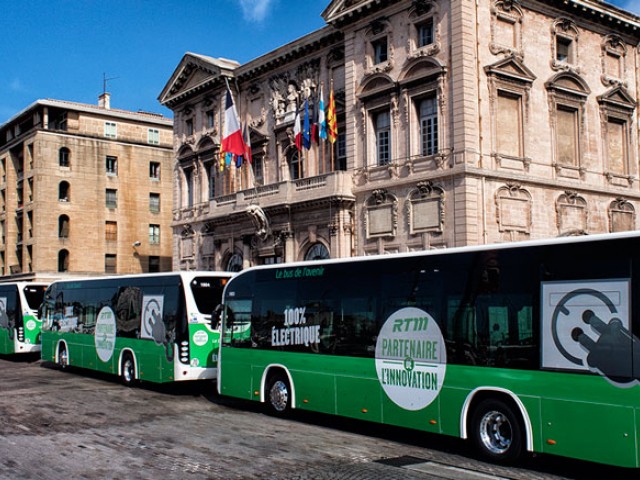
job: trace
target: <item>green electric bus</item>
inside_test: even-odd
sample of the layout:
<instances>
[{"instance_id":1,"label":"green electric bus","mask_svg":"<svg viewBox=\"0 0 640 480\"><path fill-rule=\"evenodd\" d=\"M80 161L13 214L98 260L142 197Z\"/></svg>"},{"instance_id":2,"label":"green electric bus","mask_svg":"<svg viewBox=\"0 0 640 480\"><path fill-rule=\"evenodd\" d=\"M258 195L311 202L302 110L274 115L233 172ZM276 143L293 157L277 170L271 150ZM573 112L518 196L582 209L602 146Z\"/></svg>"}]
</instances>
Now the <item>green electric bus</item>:
<instances>
[{"instance_id":1,"label":"green electric bus","mask_svg":"<svg viewBox=\"0 0 640 480\"><path fill-rule=\"evenodd\" d=\"M42 359L56 363L62 367L73 366L119 375L127 386L137 380L153 382L167 382L202 379L212 379L216 377L220 334L218 330L211 326L211 314L218 305L230 273L189 271L168 273L116 276L58 281L51 284L45 294L42 307Z\"/></svg>"},{"instance_id":2,"label":"green electric bus","mask_svg":"<svg viewBox=\"0 0 640 480\"><path fill-rule=\"evenodd\" d=\"M221 394L264 402L276 414L295 408L350 417L469 439L483 456L498 462L512 462L525 452L541 452L627 467L640 467L640 340L634 335L640 331L640 296L640 232L434 250L424 252L253 267L237 274L225 287L218 385Z\"/></svg>"},{"instance_id":3,"label":"green electric bus","mask_svg":"<svg viewBox=\"0 0 640 480\"><path fill-rule=\"evenodd\" d=\"M16 282L0 283L0 353L5 355L34 352L40 351L41 321L38 316L38 309L42 301L48 283L20 281Z\"/></svg>"}]
</instances>

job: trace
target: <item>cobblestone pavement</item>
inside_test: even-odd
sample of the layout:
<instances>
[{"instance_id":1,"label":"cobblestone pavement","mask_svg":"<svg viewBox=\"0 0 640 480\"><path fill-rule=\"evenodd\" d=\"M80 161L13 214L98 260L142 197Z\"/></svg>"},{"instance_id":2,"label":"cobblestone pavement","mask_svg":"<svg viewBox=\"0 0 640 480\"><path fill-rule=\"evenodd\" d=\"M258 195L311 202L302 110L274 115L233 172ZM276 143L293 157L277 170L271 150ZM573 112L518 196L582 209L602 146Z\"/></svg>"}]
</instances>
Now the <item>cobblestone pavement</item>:
<instances>
[{"instance_id":1,"label":"cobblestone pavement","mask_svg":"<svg viewBox=\"0 0 640 480\"><path fill-rule=\"evenodd\" d=\"M0 357L0 439L0 479L174 479L391 480L481 480L492 479L537 480L637 478L638 472L605 467L588 463L542 456L525 460L517 467L499 467L474 460L464 441L321 415L296 413L289 420L263 415L260 405L216 396L212 382L159 386L145 384L136 388L125 388L114 378L80 370L62 371L33 357L19 360Z\"/></svg>"}]
</instances>

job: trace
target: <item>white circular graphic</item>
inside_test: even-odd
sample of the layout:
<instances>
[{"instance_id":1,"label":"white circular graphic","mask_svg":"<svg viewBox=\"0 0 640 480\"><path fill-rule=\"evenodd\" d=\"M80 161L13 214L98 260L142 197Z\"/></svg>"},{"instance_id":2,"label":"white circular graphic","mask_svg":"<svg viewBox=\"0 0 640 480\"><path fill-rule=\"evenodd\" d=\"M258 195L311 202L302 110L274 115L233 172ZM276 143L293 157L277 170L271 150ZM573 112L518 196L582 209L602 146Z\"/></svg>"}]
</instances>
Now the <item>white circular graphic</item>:
<instances>
[{"instance_id":1,"label":"white circular graphic","mask_svg":"<svg viewBox=\"0 0 640 480\"><path fill-rule=\"evenodd\" d=\"M26 326L27 330L31 331L35 329L36 327L36 322L33 320L29 320L26 322Z\"/></svg>"},{"instance_id":2,"label":"white circular graphic","mask_svg":"<svg viewBox=\"0 0 640 480\"><path fill-rule=\"evenodd\" d=\"M423 409L433 402L440 393L446 375L446 354L445 343L439 327L434 319L423 310L413 307L408 307L399 310L390 315L381 329L376 344L376 369L379 381L388 397L397 405L404 409L413 411Z\"/></svg>"},{"instance_id":3,"label":"white circular graphic","mask_svg":"<svg viewBox=\"0 0 640 480\"><path fill-rule=\"evenodd\" d=\"M195 345L200 346L204 346L208 341L208 333L202 330L198 330L200 331L195 332L193 336L193 341Z\"/></svg>"},{"instance_id":4,"label":"white circular graphic","mask_svg":"<svg viewBox=\"0 0 640 480\"><path fill-rule=\"evenodd\" d=\"M110 307L103 307L99 312L95 327L95 345L97 354L101 361L106 362L110 360L113 354L115 348L116 332L116 328L115 315L113 311Z\"/></svg>"}]
</instances>

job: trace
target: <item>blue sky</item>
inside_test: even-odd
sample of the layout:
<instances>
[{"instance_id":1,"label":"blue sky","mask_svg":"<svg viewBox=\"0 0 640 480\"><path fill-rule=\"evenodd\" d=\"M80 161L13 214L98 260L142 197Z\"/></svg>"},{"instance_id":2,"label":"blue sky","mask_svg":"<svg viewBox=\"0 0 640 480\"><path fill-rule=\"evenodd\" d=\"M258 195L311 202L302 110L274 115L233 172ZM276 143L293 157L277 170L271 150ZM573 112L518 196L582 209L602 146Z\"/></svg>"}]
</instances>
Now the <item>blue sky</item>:
<instances>
[{"instance_id":1,"label":"blue sky","mask_svg":"<svg viewBox=\"0 0 640 480\"><path fill-rule=\"evenodd\" d=\"M0 79L0 125L38 99L49 98L94 104L103 88L103 74L112 79L108 83L112 108L157 112L171 117L171 112L158 104L157 97L185 53L190 52L233 59L244 63L325 25L321 13L330 0L13 0L0 0L3 7L0 17L0 64L2 68ZM616 0L614 4L640 15L640 0Z\"/></svg>"}]
</instances>

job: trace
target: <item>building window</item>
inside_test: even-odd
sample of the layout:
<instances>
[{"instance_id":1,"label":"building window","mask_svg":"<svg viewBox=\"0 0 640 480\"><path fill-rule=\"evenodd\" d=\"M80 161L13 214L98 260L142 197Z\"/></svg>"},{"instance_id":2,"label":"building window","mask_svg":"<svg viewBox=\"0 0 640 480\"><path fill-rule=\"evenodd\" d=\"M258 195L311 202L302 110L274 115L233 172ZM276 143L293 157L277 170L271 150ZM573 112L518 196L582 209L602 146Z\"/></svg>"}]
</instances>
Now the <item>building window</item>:
<instances>
[{"instance_id":1,"label":"building window","mask_svg":"<svg viewBox=\"0 0 640 480\"><path fill-rule=\"evenodd\" d=\"M117 208L117 190L115 189L106 189L106 207L112 209Z\"/></svg>"},{"instance_id":2,"label":"building window","mask_svg":"<svg viewBox=\"0 0 640 480\"><path fill-rule=\"evenodd\" d=\"M117 138L117 124L113 122L105 122L104 127L104 136L108 138Z\"/></svg>"},{"instance_id":3,"label":"building window","mask_svg":"<svg viewBox=\"0 0 640 480\"><path fill-rule=\"evenodd\" d=\"M572 39L560 36L556 36L556 60L560 63L573 63L572 58L573 47L573 43Z\"/></svg>"},{"instance_id":4,"label":"building window","mask_svg":"<svg viewBox=\"0 0 640 480\"><path fill-rule=\"evenodd\" d=\"M497 103L496 131L497 143L497 153L508 156L515 157L522 157L522 100L520 96L508 93L498 90Z\"/></svg>"},{"instance_id":5,"label":"building window","mask_svg":"<svg viewBox=\"0 0 640 480\"><path fill-rule=\"evenodd\" d=\"M438 127L437 104L436 97L432 96L421 100L419 104L420 146L421 156L435 155L438 150Z\"/></svg>"},{"instance_id":6,"label":"building window","mask_svg":"<svg viewBox=\"0 0 640 480\"><path fill-rule=\"evenodd\" d=\"M259 185L264 185L264 168L263 157L259 156L253 157L252 169L253 167L254 179L255 183Z\"/></svg>"},{"instance_id":7,"label":"building window","mask_svg":"<svg viewBox=\"0 0 640 480\"><path fill-rule=\"evenodd\" d=\"M62 167L69 167L70 165L70 150L65 147L61 147L59 151L59 166Z\"/></svg>"},{"instance_id":8,"label":"building window","mask_svg":"<svg viewBox=\"0 0 640 480\"><path fill-rule=\"evenodd\" d=\"M186 193L186 207L192 207L194 203L194 188L193 169L189 168L184 170L185 183Z\"/></svg>"},{"instance_id":9,"label":"building window","mask_svg":"<svg viewBox=\"0 0 640 480\"><path fill-rule=\"evenodd\" d=\"M69 254L68 250L64 249L59 251L58 256L58 272L65 272L69 271Z\"/></svg>"},{"instance_id":10,"label":"building window","mask_svg":"<svg viewBox=\"0 0 640 480\"><path fill-rule=\"evenodd\" d=\"M105 273L116 273L117 269L117 256L114 254L106 254L105 257Z\"/></svg>"},{"instance_id":11,"label":"building window","mask_svg":"<svg viewBox=\"0 0 640 480\"><path fill-rule=\"evenodd\" d=\"M552 53L551 57L552 61L551 68L557 71L569 71L575 74L579 73L577 66L579 59L578 45L579 33L577 25L572 21L566 18L559 18L554 23L552 27L552 37L551 41Z\"/></svg>"},{"instance_id":12,"label":"building window","mask_svg":"<svg viewBox=\"0 0 640 480\"><path fill-rule=\"evenodd\" d=\"M615 200L610 204L609 209L610 232L616 232L631 231L636 229L635 209L629 201L620 198Z\"/></svg>"},{"instance_id":13,"label":"building window","mask_svg":"<svg viewBox=\"0 0 640 480\"><path fill-rule=\"evenodd\" d=\"M68 202L70 199L70 185L67 181L62 181L59 185L59 193L58 197L59 201L64 202Z\"/></svg>"},{"instance_id":14,"label":"building window","mask_svg":"<svg viewBox=\"0 0 640 480\"><path fill-rule=\"evenodd\" d=\"M150 162L150 170L149 175L151 179L156 180L160 180L160 163L158 162Z\"/></svg>"},{"instance_id":15,"label":"building window","mask_svg":"<svg viewBox=\"0 0 640 480\"><path fill-rule=\"evenodd\" d=\"M335 167L337 170L346 171L347 169L347 161L346 138L346 132L342 131L339 131L336 143L336 163Z\"/></svg>"},{"instance_id":16,"label":"building window","mask_svg":"<svg viewBox=\"0 0 640 480\"><path fill-rule=\"evenodd\" d=\"M148 143L151 144L155 145L159 145L160 141L160 134L158 129L150 129L152 128L148 129Z\"/></svg>"},{"instance_id":17,"label":"building window","mask_svg":"<svg viewBox=\"0 0 640 480\"><path fill-rule=\"evenodd\" d=\"M566 166L573 167L578 166L578 111L574 109L561 106L558 106L556 113L556 141L557 163L562 166Z\"/></svg>"},{"instance_id":18,"label":"building window","mask_svg":"<svg viewBox=\"0 0 640 480\"><path fill-rule=\"evenodd\" d=\"M150 224L149 227L149 243L152 245L156 245L160 244L160 226L158 225Z\"/></svg>"},{"instance_id":19,"label":"building window","mask_svg":"<svg viewBox=\"0 0 640 480\"><path fill-rule=\"evenodd\" d=\"M69 238L69 217L66 215L62 215L59 217L58 226L58 237L61 238Z\"/></svg>"},{"instance_id":20,"label":"building window","mask_svg":"<svg viewBox=\"0 0 640 480\"><path fill-rule=\"evenodd\" d=\"M148 269L149 273L150 273L160 272L160 257L158 256L150 256L149 259L149 267Z\"/></svg>"},{"instance_id":21,"label":"building window","mask_svg":"<svg viewBox=\"0 0 640 480\"><path fill-rule=\"evenodd\" d=\"M243 258L240 254L236 253L236 254L231 255L227 263L226 271L231 272L240 272L243 268Z\"/></svg>"},{"instance_id":22,"label":"building window","mask_svg":"<svg viewBox=\"0 0 640 480\"><path fill-rule=\"evenodd\" d=\"M215 160L213 161L207 162L204 164L205 170L207 174L208 188L208 198L211 199L215 198L216 190L216 173L219 167Z\"/></svg>"},{"instance_id":23,"label":"building window","mask_svg":"<svg viewBox=\"0 0 640 480\"><path fill-rule=\"evenodd\" d=\"M106 171L107 175L116 176L118 172L117 165L118 160L117 157L113 156L106 156Z\"/></svg>"},{"instance_id":24,"label":"building window","mask_svg":"<svg viewBox=\"0 0 640 480\"><path fill-rule=\"evenodd\" d=\"M623 40L616 35L607 35L601 45L602 65L604 78L600 79L606 84L619 85L621 80L625 78L625 58L627 54L627 48Z\"/></svg>"},{"instance_id":25,"label":"building window","mask_svg":"<svg viewBox=\"0 0 640 480\"><path fill-rule=\"evenodd\" d=\"M186 131L187 135L193 135L194 131L193 121L192 119L188 119L185 123L186 127Z\"/></svg>"},{"instance_id":26,"label":"building window","mask_svg":"<svg viewBox=\"0 0 640 480\"><path fill-rule=\"evenodd\" d=\"M635 167L632 167L633 138L632 131L633 120L636 107L636 99L622 86L616 86L597 99L600 106L600 113L605 171L605 175L608 181L618 186L632 186L634 182Z\"/></svg>"},{"instance_id":27,"label":"building window","mask_svg":"<svg viewBox=\"0 0 640 480\"><path fill-rule=\"evenodd\" d=\"M375 65L386 62L388 59L388 49L387 38L383 37L374 41L371 43L373 51L373 62Z\"/></svg>"},{"instance_id":28,"label":"building window","mask_svg":"<svg viewBox=\"0 0 640 480\"><path fill-rule=\"evenodd\" d=\"M206 112L206 124L208 129L210 129L214 127L214 114L213 110L210 110Z\"/></svg>"},{"instance_id":29,"label":"building window","mask_svg":"<svg viewBox=\"0 0 640 480\"><path fill-rule=\"evenodd\" d=\"M316 260L329 259L330 257L329 251L325 245L321 243L315 243L308 249L304 257L305 261Z\"/></svg>"},{"instance_id":30,"label":"building window","mask_svg":"<svg viewBox=\"0 0 640 480\"><path fill-rule=\"evenodd\" d=\"M160 211L160 194L156 193L150 193L149 198L149 208L150 212L155 213L161 212Z\"/></svg>"},{"instance_id":31,"label":"building window","mask_svg":"<svg viewBox=\"0 0 640 480\"><path fill-rule=\"evenodd\" d=\"M261 260L261 264L266 265L271 265L283 263L283 260L281 256L270 256L268 257L262 257Z\"/></svg>"},{"instance_id":32,"label":"building window","mask_svg":"<svg viewBox=\"0 0 640 480\"><path fill-rule=\"evenodd\" d=\"M609 168L610 172L616 175L623 176L628 175L628 170L627 151L626 146L628 142L627 135L627 125L625 121L615 118L609 118L607 122L607 148Z\"/></svg>"},{"instance_id":33,"label":"building window","mask_svg":"<svg viewBox=\"0 0 640 480\"><path fill-rule=\"evenodd\" d=\"M67 129L67 112L63 112L58 115L58 116L51 119L50 124L53 129L56 130L66 131Z\"/></svg>"},{"instance_id":34,"label":"building window","mask_svg":"<svg viewBox=\"0 0 640 480\"><path fill-rule=\"evenodd\" d=\"M294 150L289 154L289 159L290 179L294 180L302 178L302 164L300 156L300 152L298 150Z\"/></svg>"},{"instance_id":35,"label":"building window","mask_svg":"<svg viewBox=\"0 0 640 480\"><path fill-rule=\"evenodd\" d=\"M391 147L390 113L386 111L375 114L375 137L376 143L377 165L382 166L390 163Z\"/></svg>"},{"instance_id":36,"label":"building window","mask_svg":"<svg viewBox=\"0 0 640 480\"><path fill-rule=\"evenodd\" d=\"M111 221L107 221L105 224L105 240L111 242L116 242L117 240L118 235L117 222Z\"/></svg>"},{"instance_id":37,"label":"building window","mask_svg":"<svg viewBox=\"0 0 640 480\"><path fill-rule=\"evenodd\" d=\"M433 19L431 18L424 22L416 25L417 39L417 46L418 48L430 45L434 42L434 26Z\"/></svg>"}]
</instances>

